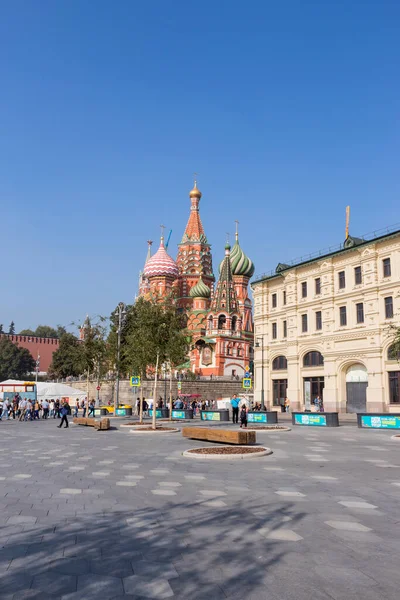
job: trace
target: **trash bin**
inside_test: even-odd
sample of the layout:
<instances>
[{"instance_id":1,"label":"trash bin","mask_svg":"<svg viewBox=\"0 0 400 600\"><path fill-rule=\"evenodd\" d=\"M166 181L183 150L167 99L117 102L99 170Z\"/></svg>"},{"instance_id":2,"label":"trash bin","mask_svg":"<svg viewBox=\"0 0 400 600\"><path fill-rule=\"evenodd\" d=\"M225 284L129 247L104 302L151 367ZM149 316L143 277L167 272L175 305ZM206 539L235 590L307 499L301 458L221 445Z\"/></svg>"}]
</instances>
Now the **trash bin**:
<instances>
[{"instance_id":1,"label":"trash bin","mask_svg":"<svg viewBox=\"0 0 400 600\"><path fill-rule=\"evenodd\" d=\"M281 405L281 412L284 413L285 411L285 406L283 405Z\"/></svg>"},{"instance_id":2,"label":"trash bin","mask_svg":"<svg viewBox=\"0 0 400 600\"><path fill-rule=\"evenodd\" d=\"M128 416L132 416L132 408L126 408L125 411L125 415Z\"/></svg>"},{"instance_id":3,"label":"trash bin","mask_svg":"<svg viewBox=\"0 0 400 600\"><path fill-rule=\"evenodd\" d=\"M100 410L100 416L107 416L108 414L108 410L104 408L103 408L101 409Z\"/></svg>"}]
</instances>

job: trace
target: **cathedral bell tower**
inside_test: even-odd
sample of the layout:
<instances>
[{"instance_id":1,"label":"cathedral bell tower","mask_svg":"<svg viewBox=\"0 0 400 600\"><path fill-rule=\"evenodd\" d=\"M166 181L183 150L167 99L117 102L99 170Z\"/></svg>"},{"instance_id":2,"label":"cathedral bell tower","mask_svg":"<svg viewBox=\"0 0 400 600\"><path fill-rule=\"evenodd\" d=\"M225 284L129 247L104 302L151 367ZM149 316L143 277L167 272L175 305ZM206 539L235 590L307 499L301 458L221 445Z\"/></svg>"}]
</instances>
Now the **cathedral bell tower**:
<instances>
[{"instance_id":1,"label":"cathedral bell tower","mask_svg":"<svg viewBox=\"0 0 400 600\"><path fill-rule=\"evenodd\" d=\"M178 306L185 308L191 308L194 300L190 293L192 288L199 282L201 276L203 282L212 292L215 279L213 274L211 248L207 240L201 220L199 209L200 200L202 195L195 180L194 186L189 195L191 203L190 214L181 242L178 247L177 265L179 270L178 297Z\"/></svg>"}]
</instances>

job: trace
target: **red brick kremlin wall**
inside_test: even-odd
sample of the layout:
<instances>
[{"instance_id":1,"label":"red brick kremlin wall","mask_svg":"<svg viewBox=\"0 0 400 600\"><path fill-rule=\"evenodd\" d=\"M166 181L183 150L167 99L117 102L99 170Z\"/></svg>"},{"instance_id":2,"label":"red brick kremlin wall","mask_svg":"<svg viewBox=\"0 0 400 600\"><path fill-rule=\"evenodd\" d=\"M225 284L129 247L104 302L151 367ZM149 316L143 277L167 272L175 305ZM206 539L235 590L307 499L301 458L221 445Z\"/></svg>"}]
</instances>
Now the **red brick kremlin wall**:
<instances>
[{"instance_id":1,"label":"red brick kremlin wall","mask_svg":"<svg viewBox=\"0 0 400 600\"><path fill-rule=\"evenodd\" d=\"M53 354L59 347L59 339L51 338L43 338L31 336L3 334L0 334L0 338L7 338L20 347L28 349L35 361L40 354L40 361L39 372L47 372L52 361Z\"/></svg>"}]
</instances>

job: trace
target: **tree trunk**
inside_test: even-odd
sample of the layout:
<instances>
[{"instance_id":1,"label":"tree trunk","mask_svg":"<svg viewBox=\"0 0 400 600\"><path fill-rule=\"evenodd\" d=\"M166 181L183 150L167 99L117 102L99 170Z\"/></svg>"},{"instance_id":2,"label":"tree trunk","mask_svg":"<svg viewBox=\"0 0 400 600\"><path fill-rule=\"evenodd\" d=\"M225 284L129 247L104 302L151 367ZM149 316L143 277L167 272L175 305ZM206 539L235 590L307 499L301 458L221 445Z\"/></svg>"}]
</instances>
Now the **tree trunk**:
<instances>
[{"instance_id":1,"label":"tree trunk","mask_svg":"<svg viewBox=\"0 0 400 600\"><path fill-rule=\"evenodd\" d=\"M153 408L152 429L156 431L156 408L157 410L156 402L157 382L158 373L159 357L159 353L157 353L156 363L155 376L154 386L153 395Z\"/></svg>"},{"instance_id":2,"label":"tree trunk","mask_svg":"<svg viewBox=\"0 0 400 600\"><path fill-rule=\"evenodd\" d=\"M170 380L169 391L170 409L170 420L172 420L172 412L173 408L172 395L172 370L171 363L169 364L170 368Z\"/></svg>"},{"instance_id":3,"label":"tree trunk","mask_svg":"<svg viewBox=\"0 0 400 600\"><path fill-rule=\"evenodd\" d=\"M139 422L143 424L143 387L141 384L140 389L140 397L139 416ZM141 383L143 380L143 373L141 373Z\"/></svg>"}]
</instances>

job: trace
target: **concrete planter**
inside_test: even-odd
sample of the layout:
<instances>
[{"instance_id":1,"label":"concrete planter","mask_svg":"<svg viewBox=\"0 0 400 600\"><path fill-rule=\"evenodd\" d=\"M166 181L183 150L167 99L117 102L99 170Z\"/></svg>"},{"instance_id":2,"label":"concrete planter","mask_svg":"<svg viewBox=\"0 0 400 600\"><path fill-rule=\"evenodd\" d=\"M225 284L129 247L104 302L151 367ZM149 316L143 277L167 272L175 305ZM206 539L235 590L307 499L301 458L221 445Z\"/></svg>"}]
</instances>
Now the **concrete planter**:
<instances>
[{"instance_id":1,"label":"concrete planter","mask_svg":"<svg viewBox=\"0 0 400 600\"><path fill-rule=\"evenodd\" d=\"M400 413L357 413L357 423L359 428L364 428L371 429L369 428L380 429L400 429Z\"/></svg>"},{"instance_id":2,"label":"concrete planter","mask_svg":"<svg viewBox=\"0 0 400 600\"><path fill-rule=\"evenodd\" d=\"M201 410L200 413L202 422L203 421L225 421L225 422L230 420L229 414L229 410L227 409L221 409L219 410Z\"/></svg>"}]
</instances>

